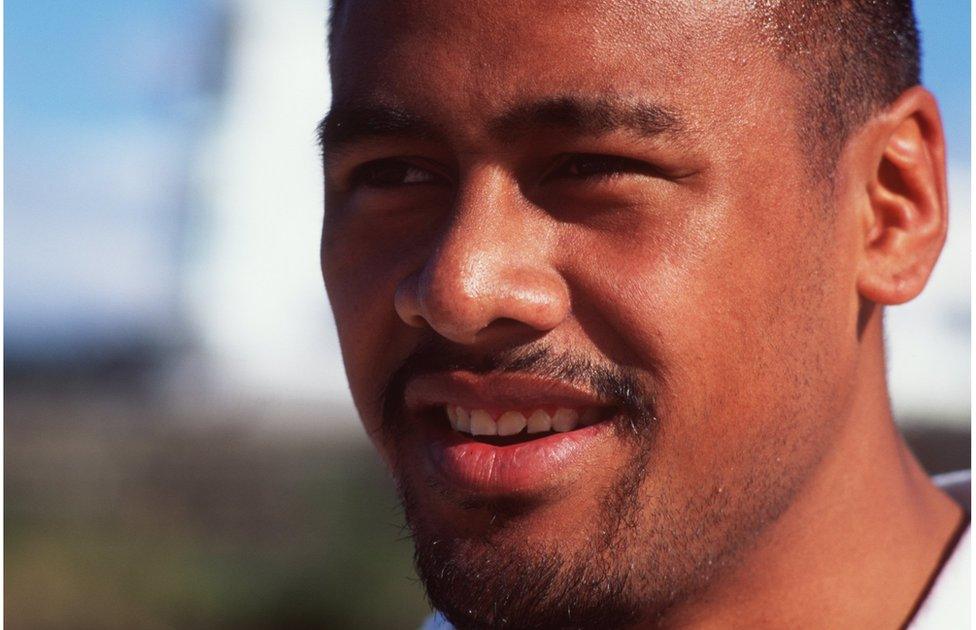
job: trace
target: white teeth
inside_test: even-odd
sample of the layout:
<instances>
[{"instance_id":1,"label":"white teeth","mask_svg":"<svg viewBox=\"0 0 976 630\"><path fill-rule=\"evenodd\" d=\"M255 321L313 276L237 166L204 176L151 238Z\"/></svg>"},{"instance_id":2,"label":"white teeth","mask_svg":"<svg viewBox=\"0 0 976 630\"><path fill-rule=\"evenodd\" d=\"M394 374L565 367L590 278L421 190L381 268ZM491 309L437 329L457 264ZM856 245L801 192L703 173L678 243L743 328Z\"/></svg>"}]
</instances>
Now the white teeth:
<instances>
[{"instance_id":1,"label":"white teeth","mask_svg":"<svg viewBox=\"0 0 976 630\"><path fill-rule=\"evenodd\" d=\"M524 431L529 434L545 433L550 431L563 432L571 431L581 426L587 426L598 421L602 415L600 408L588 408L581 414L579 410L568 408L559 408L551 415L542 409L536 409L527 417L523 412L514 410L505 411L496 420L487 410L479 409L471 411L459 406L445 404L445 412L453 430L478 436L514 436Z\"/></svg>"},{"instance_id":2,"label":"white teeth","mask_svg":"<svg viewBox=\"0 0 976 630\"><path fill-rule=\"evenodd\" d=\"M579 418L579 414L576 410L564 408L559 408L555 413L552 419L552 427L555 432L567 432L575 429Z\"/></svg>"},{"instance_id":3,"label":"white teeth","mask_svg":"<svg viewBox=\"0 0 976 630\"><path fill-rule=\"evenodd\" d=\"M500 436L508 436L518 434L526 427L527 421L524 415L517 411L507 411L498 418L497 425L497 434Z\"/></svg>"},{"instance_id":4,"label":"white teeth","mask_svg":"<svg viewBox=\"0 0 976 630\"><path fill-rule=\"evenodd\" d=\"M458 430L457 417L457 408L447 404L446 408L446 412L451 426L454 430Z\"/></svg>"},{"instance_id":5,"label":"white teeth","mask_svg":"<svg viewBox=\"0 0 976 630\"><path fill-rule=\"evenodd\" d=\"M470 421L470 430L471 434L476 436L481 435L497 435L497 426L495 422L487 411L478 409L471 412Z\"/></svg>"},{"instance_id":6,"label":"white teeth","mask_svg":"<svg viewBox=\"0 0 976 630\"><path fill-rule=\"evenodd\" d=\"M471 432L471 422L469 412L465 409L460 407L456 407L456 425L455 429L462 432L469 433Z\"/></svg>"},{"instance_id":7,"label":"white teeth","mask_svg":"<svg viewBox=\"0 0 976 630\"><path fill-rule=\"evenodd\" d=\"M527 421L527 433L540 433L550 431L552 427L552 421L548 413L540 409L531 414Z\"/></svg>"}]
</instances>

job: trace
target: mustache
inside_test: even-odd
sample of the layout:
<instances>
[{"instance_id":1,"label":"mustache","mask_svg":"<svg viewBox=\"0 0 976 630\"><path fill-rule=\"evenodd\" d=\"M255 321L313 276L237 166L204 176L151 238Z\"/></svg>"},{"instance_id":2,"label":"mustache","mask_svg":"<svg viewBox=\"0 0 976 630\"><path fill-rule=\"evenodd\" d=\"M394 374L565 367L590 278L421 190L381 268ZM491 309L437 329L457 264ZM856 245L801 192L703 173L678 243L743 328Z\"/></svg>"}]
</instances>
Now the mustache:
<instances>
[{"instance_id":1,"label":"mustache","mask_svg":"<svg viewBox=\"0 0 976 630\"><path fill-rule=\"evenodd\" d=\"M574 352L557 350L542 342L493 352L477 353L439 338L430 338L421 343L399 366L391 375L382 391L380 398L383 419L379 429L384 439L397 439L407 428L405 418L405 389L413 379L424 375L454 371L465 371L480 375L504 373L521 373L570 383L588 388L623 412L618 416L617 429L626 438L644 438L657 422L654 395L644 387L636 371L631 368L610 363L597 363Z\"/></svg>"}]
</instances>

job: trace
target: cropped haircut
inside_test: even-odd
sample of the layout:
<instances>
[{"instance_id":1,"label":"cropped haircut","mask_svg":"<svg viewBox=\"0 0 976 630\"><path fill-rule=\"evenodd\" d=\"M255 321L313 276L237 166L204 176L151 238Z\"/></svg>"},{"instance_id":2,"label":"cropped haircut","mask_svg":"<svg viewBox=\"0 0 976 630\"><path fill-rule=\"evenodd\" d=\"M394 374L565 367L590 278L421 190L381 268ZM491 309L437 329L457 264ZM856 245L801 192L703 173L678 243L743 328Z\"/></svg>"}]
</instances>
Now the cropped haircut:
<instances>
[{"instance_id":1,"label":"cropped haircut","mask_svg":"<svg viewBox=\"0 0 976 630\"><path fill-rule=\"evenodd\" d=\"M814 176L830 180L843 145L853 132L892 102L904 91L920 82L920 46L912 0L747 0L760 34L760 41L772 47L783 63L805 88L798 95L797 105L800 113L799 137L811 147L810 165ZM330 52L335 44L337 18L349 0L332 0L328 40Z\"/></svg>"},{"instance_id":2,"label":"cropped haircut","mask_svg":"<svg viewBox=\"0 0 976 630\"><path fill-rule=\"evenodd\" d=\"M814 153L811 163L817 174L828 176L833 173L837 159L848 137L872 117L897 99L900 94L920 82L920 46L912 0L752 0L763 40L772 44L783 63L806 88L797 96L801 120L798 131L801 139L811 145Z\"/></svg>"}]
</instances>

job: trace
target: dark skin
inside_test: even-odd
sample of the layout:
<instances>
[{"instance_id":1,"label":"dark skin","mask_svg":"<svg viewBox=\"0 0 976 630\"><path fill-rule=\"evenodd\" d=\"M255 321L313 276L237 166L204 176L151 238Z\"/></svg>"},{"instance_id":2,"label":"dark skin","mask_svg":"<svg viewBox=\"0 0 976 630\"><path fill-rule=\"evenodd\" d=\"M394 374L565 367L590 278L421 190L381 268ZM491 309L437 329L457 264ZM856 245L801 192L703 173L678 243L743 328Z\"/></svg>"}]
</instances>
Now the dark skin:
<instances>
[{"instance_id":1,"label":"dark skin","mask_svg":"<svg viewBox=\"0 0 976 630\"><path fill-rule=\"evenodd\" d=\"M930 483L892 423L887 393L881 320L883 307L909 301L924 288L947 231L944 143L936 100L923 88L913 88L855 132L844 147L831 186L810 174L811 147L798 135L800 86L771 49L759 43L748 12L736 3L609 2L595 3L465 2L351 2L337 28L332 60L334 106L325 146L326 218L321 259L353 395L367 430L409 497L408 518L417 538L456 541L456 564L489 574L492 553L530 558L543 551L572 566L604 531L603 507L624 480L640 479L631 496L636 509L601 557L607 574L621 573L637 627L823 627L896 628L907 619L960 520L960 510ZM611 437L594 441L581 462L532 489L529 507L498 521L493 507L473 506L467 490L432 482L419 460L424 444L406 416L396 436L384 431L379 395L401 362L433 339L473 358L534 347L629 371L654 398L654 444ZM505 612L487 608L473 618L498 622ZM443 595L465 609L462 587Z\"/></svg>"}]
</instances>

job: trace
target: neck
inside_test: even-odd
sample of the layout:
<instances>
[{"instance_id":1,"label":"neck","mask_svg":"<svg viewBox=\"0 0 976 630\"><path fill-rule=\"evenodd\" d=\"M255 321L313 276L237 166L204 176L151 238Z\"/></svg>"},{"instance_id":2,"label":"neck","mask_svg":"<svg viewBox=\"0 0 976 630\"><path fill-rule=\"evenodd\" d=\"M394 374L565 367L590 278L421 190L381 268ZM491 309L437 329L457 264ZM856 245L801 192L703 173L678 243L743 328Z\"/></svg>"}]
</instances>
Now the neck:
<instances>
[{"instance_id":1,"label":"neck","mask_svg":"<svg viewBox=\"0 0 976 630\"><path fill-rule=\"evenodd\" d=\"M863 347L873 349L863 355L850 414L836 443L782 517L766 529L736 567L718 579L708 592L687 605L675 609L665 622L665 627L726 628L778 627L820 628L828 618L832 627L900 627L905 624L938 567L945 549L962 521L960 508L934 486L905 443L892 420L886 384L880 314L864 330Z\"/></svg>"}]
</instances>

